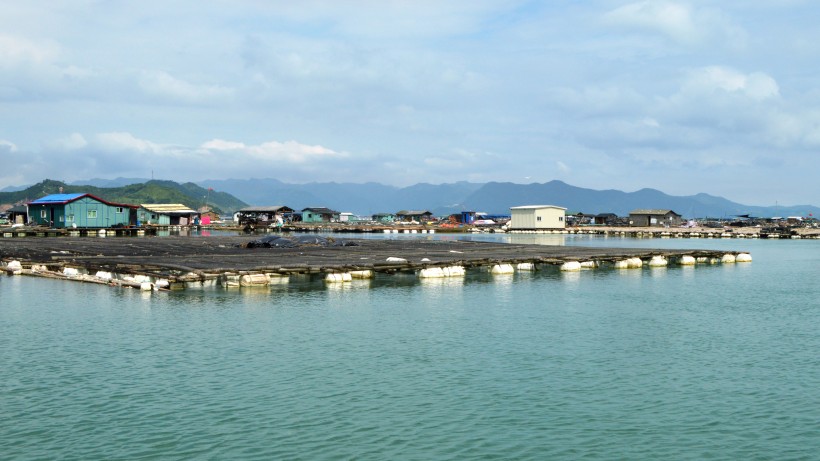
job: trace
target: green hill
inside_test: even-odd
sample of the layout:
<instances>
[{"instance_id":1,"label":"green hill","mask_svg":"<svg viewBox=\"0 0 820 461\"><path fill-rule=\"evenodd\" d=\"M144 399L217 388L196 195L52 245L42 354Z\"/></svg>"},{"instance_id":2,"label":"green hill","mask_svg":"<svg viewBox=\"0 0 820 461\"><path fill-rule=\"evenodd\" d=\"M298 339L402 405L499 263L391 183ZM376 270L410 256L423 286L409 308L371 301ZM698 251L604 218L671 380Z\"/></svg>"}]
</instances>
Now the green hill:
<instances>
[{"instance_id":1,"label":"green hill","mask_svg":"<svg viewBox=\"0 0 820 461\"><path fill-rule=\"evenodd\" d=\"M13 204L24 203L35 200L46 195L59 193L62 186L62 193L89 193L102 199L113 202L136 205L146 203L181 203L193 209L198 209L208 204L216 213L231 213L248 205L232 195L224 192L210 191L193 183L180 184L172 181L158 180L153 180L142 183L113 188L105 188L83 185L69 185L63 182L48 179L21 191L0 193L0 204Z\"/></svg>"}]
</instances>

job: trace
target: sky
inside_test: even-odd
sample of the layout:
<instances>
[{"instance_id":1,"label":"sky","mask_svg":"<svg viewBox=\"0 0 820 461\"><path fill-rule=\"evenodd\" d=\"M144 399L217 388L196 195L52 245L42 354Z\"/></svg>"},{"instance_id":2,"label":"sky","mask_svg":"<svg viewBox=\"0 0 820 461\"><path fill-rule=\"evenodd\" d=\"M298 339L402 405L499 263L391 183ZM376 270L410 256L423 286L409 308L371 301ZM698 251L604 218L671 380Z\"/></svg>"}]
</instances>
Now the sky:
<instances>
[{"instance_id":1,"label":"sky","mask_svg":"<svg viewBox=\"0 0 820 461\"><path fill-rule=\"evenodd\" d=\"M713 194L749 205L820 204L820 27L820 3L807 0L638 1L596 0L410 0L267 0L143 0L136 2L107 0L37 1L0 0L0 189L50 180L131 177L194 181L211 179L276 178L288 183L372 181L401 187L417 183L488 182L541 183L557 179L579 187L632 191L651 187L673 195Z\"/></svg>"}]
</instances>

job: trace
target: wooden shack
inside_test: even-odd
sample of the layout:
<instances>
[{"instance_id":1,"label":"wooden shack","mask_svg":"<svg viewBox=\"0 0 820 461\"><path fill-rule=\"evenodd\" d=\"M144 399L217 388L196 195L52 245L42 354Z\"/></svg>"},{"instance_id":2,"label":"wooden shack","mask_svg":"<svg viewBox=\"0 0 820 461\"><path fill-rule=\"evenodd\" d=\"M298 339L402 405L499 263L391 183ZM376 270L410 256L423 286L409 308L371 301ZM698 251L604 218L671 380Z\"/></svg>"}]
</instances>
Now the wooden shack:
<instances>
[{"instance_id":1,"label":"wooden shack","mask_svg":"<svg viewBox=\"0 0 820 461\"><path fill-rule=\"evenodd\" d=\"M637 209L629 212L629 217L630 225L636 227L678 227L683 224L682 216L669 209Z\"/></svg>"},{"instance_id":2,"label":"wooden shack","mask_svg":"<svg viewBox=\"0 0 820 461\"><path fill-rule=\"evenodd\" d=\"M54 194L45 196L32 202L28 203L28 214L30 222L54 228L102 228L121 227L135 225L137 220L137 205L113 203L87 193L74 193L72 194Z\"/></svg>"}]
</instances>

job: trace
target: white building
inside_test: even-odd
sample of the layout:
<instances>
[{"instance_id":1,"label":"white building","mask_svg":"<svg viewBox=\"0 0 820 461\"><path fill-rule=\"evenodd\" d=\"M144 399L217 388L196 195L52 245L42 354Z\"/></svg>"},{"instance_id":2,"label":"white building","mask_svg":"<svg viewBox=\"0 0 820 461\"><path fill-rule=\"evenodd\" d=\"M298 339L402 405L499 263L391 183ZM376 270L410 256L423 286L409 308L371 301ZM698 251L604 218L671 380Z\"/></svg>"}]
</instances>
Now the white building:
<instances>
[{"instance_id":1,"label":"white building","mask_svg":"<svg viewBox=\"0 0 820 461\"><path fill-rule=\"evenodd\" d=\"M519 206L510 208L511 212L510 230L527 230L550 229L565 229L565 216L566 208L550 205L530 205L528 206Z\"/></svg>"}]
</instances>

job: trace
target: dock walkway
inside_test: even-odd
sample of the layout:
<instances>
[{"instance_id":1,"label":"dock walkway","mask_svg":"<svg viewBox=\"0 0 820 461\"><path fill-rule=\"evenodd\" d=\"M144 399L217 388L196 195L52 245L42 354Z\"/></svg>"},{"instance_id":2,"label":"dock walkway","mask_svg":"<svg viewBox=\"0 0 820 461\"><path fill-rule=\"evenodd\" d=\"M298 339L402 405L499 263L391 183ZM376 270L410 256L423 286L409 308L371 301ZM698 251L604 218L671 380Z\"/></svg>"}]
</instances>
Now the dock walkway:
<instances>
[{"instance_id":1,"label":"dock walkway","mask_svg":"<svg viewBox=\"0 0 820 461\"><path fill-rule=\"evenodd\" d=\"M246 248L253 236L217 236L211 237L78 238L50 237L27 239L0 239L0 259L7 272L13 260L24 271L33 275L86 275L104 273L103 282L124 278L138 283L161 280L170 287L199 282L225 285L244 276L256 277L259 284L271 283L271 278L300 274L366 274L422 271L434 268L460 267L464 269L483 267L494 270L498 267L529 267L586 263L588 267L619 263L628 259L676 261L688 258L703 262L726 262L726 257L734 258L738 253L721 251L576 247L447 240L393 240L363 239L345 240L352 246L322 246L310 245L293 248Z\"/></svg>"}]
</instances>

